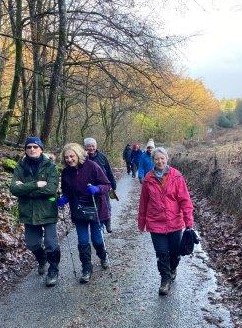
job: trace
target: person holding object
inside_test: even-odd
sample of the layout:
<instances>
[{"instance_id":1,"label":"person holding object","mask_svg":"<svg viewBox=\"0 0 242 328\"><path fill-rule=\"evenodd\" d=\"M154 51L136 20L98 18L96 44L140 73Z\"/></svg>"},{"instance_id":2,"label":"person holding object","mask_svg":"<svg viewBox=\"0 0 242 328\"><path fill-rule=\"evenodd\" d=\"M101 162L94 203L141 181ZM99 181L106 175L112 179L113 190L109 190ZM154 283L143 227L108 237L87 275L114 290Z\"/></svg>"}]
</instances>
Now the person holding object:
<instances>
[{"instance_id":1,"label":"person holding object","mask_svg":"<svg viewBox=\"0 0 242 328\"><path fill-rule=\"evenodd\" d=\"M141 156L140 159L138 169L138 178L140 183L142 184L144 177L149 171L153 169L154 165L151 155L152 151L155 147L155 145L153 139L149 139L147 143L146 150Z\"/></svg>"},{"instance_id":2,"label":"person holding object","mask_svg":"<svg viewBox=\"0 0 242 328\"><path fill-rule=\"evenodd\" d=\"M158 270L161 276L161 282L159 290L159 295L168 295L172 281L175 279L178 265L180 260L180 243L184 227L188 229L193 228L193 206L185 180L181 173L176 169L168 165L168 154L165 148L159 147L153 150L152 157L154 164L154 169L147 173L143 180L139 204L138 223L138 227L141 232L145 231L150 232L155 252L156 252Z\"/></svg>"},{"instance_id":3,"label":"person holding object","mask_svg":"<svg viewBox=\"0 0 242 328\"><path fill-rule=\"evenodd\" d=\"M58 199L58 206L64 206L68 201L70 207L71 217L76 229L78 240L79 257L82 264L82 275L80 279L80 283L89 283L92 272L91 251L90 238L97 255L100 259L102 268L107 270L108 266L108 260L103 238L101 226L99 220L102 222L102 218L109 218L109 209L106 201L107 195L111 188L110 183L103 171L97 163L88 159L87 152L78 143L69 143L64 146L62 153L62 161L65 167L62 172L61 179L61 187L63 195ZM93 196L97 205L98 216L93 220L89 220L86 216L92 217L96 215L95 205L93 202Z\"/></svg>"},{"instance_id":4,"label":"person holding object","mask_svg":"<svg viewBox=\"0 0 242 328\"><path fill-rule=\"evenodd\" d=\"M84 147L88 154L90 160L91 160L97 163L101 168L107 177L111 184L112 190L116 191L116 181L112 171L111 167L107 158L104 154L97 149L97 143L95 139L90 137L84 139ZM106 230L109 234L110 233L112 232L111 221L111 209L110 198L108 194L106 200L109 207L109 210L110 214L107 218L103 217L100 219L102 219L102 223L106 226Z\"/></svg>"},{"instance_id":5,"label":"person holding object","mask_svg":"<svg viewBox=\"0 0 242 328\"><path fill-rule=\"evenodd\" d=\"M25 231L25 240L27 248L33 253L38 263L38 273L42 276L45 272L45 265L49 263L48 273L46 277L46 287L55 286L59 273L58 265L60 261L60 249L58 239L56 226L58 215L58 210L56 200L57 192L59 181L59 177L56 166L50 159L43 155L43 144L39 137L33 136L27 138L25 144L25 157L19 161L15 169L11 183L10 188L11 193L18 197L19 219L21 223L24 223Z\"/></svg>"}]
</instances>

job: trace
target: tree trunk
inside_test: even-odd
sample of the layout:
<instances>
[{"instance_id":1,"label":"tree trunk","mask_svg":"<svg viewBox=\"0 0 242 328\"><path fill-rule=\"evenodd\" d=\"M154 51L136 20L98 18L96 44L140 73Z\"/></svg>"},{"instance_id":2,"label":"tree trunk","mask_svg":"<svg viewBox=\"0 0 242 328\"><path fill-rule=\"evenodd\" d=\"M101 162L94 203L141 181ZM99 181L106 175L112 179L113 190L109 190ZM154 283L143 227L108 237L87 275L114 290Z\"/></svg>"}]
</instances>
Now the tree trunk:
<instances>
[{"instance_id":1,"label":"tree trunk","mask_svg":"<svg viewBox=\"0 0 242 328\"><path fill-rule=\"evenodd\" d=\"M45 144L47 142L51 131L56 103L61 76L66 50L66 26L67 28L66 19L66 7L65 0L58 0L59 16L60 20L59 21L59 40L58 49L51 79L50 86L48 101L46 111L44 116L44 120L42 129L41 134L41 138Z\"/></svg>"},{"instance_id":2,"label":"tree trunk","mask_svg":"<svg viewBox=\"0 0 242 328\"><path fill-rule=\"evenodd\" d=\"M5 139L6 139L10 124L11 119L13 115L15 105L17 100L22 68L22 40L21 42L22 34L21 16L22 6L22 0L16 0L16 19L14 23L13 3L9 0L9 13L13 34L15 41L15 48L16 52L15 63L15 68L14 77L11 90L9 102L7 110L3 116L0 122L0 144L4 143Z\"/></svg>"},{"instance_id":3,"label":"tree trunk","mask_svg":"<svg viewBox=\"0 0 242 328\"><path fill-rule=\"evenodd\" d=\"M22 73L22 77L21 75L23 94L23 115L21 125L21 129L19 134L18 143L19 144L23 144L25 139L26 139L27 135L28 128L29 116L30 111L28 103L28 95L27 84L25 76L25 72L23 68Z\"/></svg>"}]
</instances>

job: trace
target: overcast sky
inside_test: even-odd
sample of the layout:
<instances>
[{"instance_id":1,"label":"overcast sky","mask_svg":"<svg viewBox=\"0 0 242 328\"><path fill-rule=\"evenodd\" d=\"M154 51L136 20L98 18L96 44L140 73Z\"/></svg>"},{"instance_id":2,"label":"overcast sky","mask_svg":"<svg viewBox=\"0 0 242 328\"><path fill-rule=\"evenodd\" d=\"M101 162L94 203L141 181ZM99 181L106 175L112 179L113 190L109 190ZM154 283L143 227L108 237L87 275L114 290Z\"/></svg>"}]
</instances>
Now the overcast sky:
<instances>
[{"instance_id":1,"label":"overcast sky","mask_svg":"<svg viewBox=\"0 0 242 328\"><path fill-rule=\"evenodd\" d=\"M242 0L187 0L181 5L182 0L171 0L165 1L166 5L164 9L164 0L148 0L150 5L153 6L152 12L160 16L165 23L164 27L168 35L171 34L196 34L187 45L187 46L181 49L183 56L183 63L187 70L187 74L192 77L201 79L208 88L215 93L216 98L242 98Z\"/></svg>"}]
</instances>

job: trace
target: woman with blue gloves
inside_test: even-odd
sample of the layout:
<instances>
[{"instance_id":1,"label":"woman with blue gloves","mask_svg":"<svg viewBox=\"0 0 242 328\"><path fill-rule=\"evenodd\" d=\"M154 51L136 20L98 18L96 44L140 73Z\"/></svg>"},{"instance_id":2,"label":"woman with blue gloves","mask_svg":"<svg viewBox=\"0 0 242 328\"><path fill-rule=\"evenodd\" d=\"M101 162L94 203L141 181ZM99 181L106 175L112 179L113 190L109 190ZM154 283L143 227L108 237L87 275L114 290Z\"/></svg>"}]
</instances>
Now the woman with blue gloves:
<instances>
[{"instance_id":1,"label":"woman with blue gloves","mask_svg":"<svg viewBox=\"0 0 242 328\"><path fill-rule=\"evenodd\" d=\"M61 187L63 195L58 199L58 206L63 207L68 201L70 206L71 218L76 228L78 240L78 247L80 260L82 264L82 275L79 283L85 283L89 282L92 272L91 251L90 238L97 255L100 259L102 268L107 270L108 266L107 254L103 239L101 225L99 219L106 218L110 215L110 211L106 201L107 195L111 188L110 182L109 181L98 164L93 161L89 160L86 151L78 143L69 143L64 146L62 153L62 160L65 167L62 172L61 179ZM80 215L79 208L93 208L97 210L97 217L96 221L92 221L80 219Z\"/></svg>"}]
</instances>

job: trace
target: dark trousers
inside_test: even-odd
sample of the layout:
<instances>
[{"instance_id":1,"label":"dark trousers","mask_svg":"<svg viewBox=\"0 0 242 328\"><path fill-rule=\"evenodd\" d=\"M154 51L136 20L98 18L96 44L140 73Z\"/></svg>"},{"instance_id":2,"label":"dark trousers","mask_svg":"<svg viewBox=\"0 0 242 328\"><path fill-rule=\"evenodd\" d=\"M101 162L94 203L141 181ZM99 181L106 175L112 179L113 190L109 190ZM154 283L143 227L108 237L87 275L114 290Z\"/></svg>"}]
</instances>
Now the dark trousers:
<instances>
[{"instance_id":1,"label":"dark trousers","mask_svg":"<svg viewBox=\"0 0 242 328\"><path fill-rule=\"evenodd\" d=\"M59 248L58 236L57 234L56 223L52 223L54 224L36 225L25 224L25 240L27 248L32 251L36 251L44 245L46 253L47 252L52 252Z\"/></svg>"},{"instance_id":2,"label":"dark trousers","mask_svg":"<svg viewBox=\"0 0 242 328\"><path fill-rule=\"evenodd\" d=\"M165 234L157 233L151 233L151 237L156 254L158 260L161 256L165 256L169 258L169 262L170 268L171 270L175 270L178 265L180 260L180 256L179 251L182 234L182 230L178 230L180 231L177 231Z\"/></svg>"},{"instance_id":3,"label":"dark trousers","mask_svg":"<svg viewBox=\"0 0 242 328\"><path fill-rule=\"evenodd\" d=\"M131 161L124 161L126 162L126 166L127 172L129 175L131 172Z\"/></svg>"},{"instance_id":4,"label":"dark trousers","mask_svg":"<svg viewBox=\"0 0 242 328\"><path fill-rule=\"evenodd\" d=\"M132 177L136 177L136 173L138 170L138 165L137 165L134 163L131 164Z\"/></svg>"}]
</instances>

